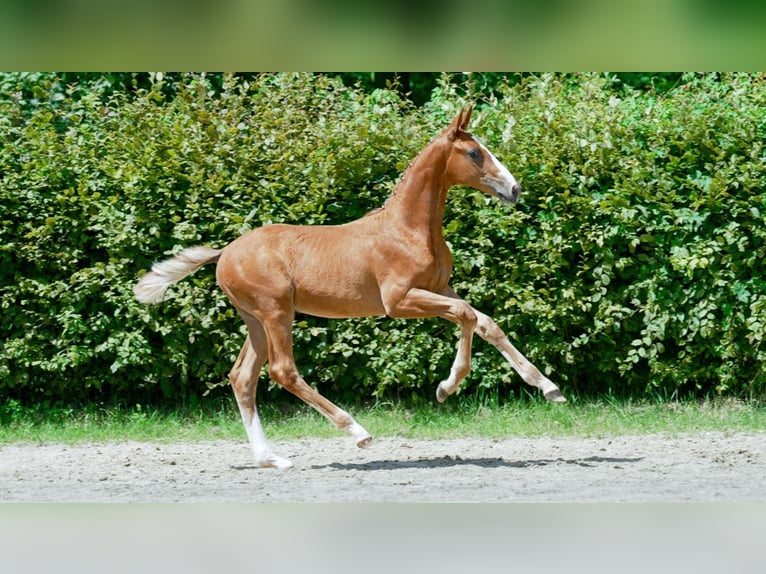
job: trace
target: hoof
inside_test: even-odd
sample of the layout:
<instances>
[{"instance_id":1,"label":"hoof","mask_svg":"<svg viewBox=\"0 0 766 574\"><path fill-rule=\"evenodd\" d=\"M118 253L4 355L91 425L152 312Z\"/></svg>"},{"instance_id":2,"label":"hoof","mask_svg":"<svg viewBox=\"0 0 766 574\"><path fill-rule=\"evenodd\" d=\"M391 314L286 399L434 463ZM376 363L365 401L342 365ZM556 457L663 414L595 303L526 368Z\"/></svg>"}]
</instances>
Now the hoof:
<instances>
[{"instance_id":1,"label":"hoof","mask_svg":"<svg viewBox=\"0 0 766 574\"><path fill-rule=\"evenodd\" d=\"M446 391L445 391L442 385L442 383L441 383L437 386L436 395L436 399L438 403L443 403L450 395L451 394Z\"/></svg>"},{"instance_id":2,"label":"hoof","mask_svg":"<svg viewBox=\"0 0 766 574\"><path fill-rule=\"evenodd\" d=\"M260 468L275 468L281 471L287 470L293 467L293 464L290 460L274 455L266 458L260 459L256 459L256 465Z\"/></svg>"},{"instance_id":3,"label":"hoof","mask_svg":"<svg viewBox=\"0 0 766 574\"><path fill-rule=\"evenodd\" d=\"M562 394L559 389L554 389L544 394L545 399L552 402L559 403L566 403L567 401L565 397Z\"/></svg>"},{"instance_id":4,"label":"hoof","mask_svg":"<svg viewBox=\"0 0 766 574\"><path fill-rule=\"evenodd\" d=\"M364 437L356 441L356 446L360 448L364 448L368 447L371 443L372 441L372 437L368 435L368 436Z\"/></svg>"},{"instance_id":5,"label":"hoof","mask_svg":"<svg viewBox=\"0 0 766 574\"><path fill-rule=\"evenodd\" d=\"M352 420L352 422L345 428L342 430L352 435L356 445L360 448L364 448L368 446L372 440L370 433L359 424Z\"/></svg>"}]
</instances>

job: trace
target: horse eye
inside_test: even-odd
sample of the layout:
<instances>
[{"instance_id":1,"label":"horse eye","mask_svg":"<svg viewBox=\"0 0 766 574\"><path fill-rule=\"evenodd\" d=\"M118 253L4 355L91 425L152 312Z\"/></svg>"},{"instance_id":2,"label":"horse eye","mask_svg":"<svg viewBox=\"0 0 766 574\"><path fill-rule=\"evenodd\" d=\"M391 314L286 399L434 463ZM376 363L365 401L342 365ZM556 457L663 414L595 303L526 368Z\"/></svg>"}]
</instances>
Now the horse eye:
<instances>
[{"instance_id":1,"label":"horse eye","mask_svg":"<svg viewBox=\"0 0 766 574\"><path fill-rule=\"evenodd\" d=\"M471 160L476 160L480 157L480 153L478 149L474 148L473 148L469 150L468 150L467 154L469 158L473 159Z\"/></svg>"}]
</instances>

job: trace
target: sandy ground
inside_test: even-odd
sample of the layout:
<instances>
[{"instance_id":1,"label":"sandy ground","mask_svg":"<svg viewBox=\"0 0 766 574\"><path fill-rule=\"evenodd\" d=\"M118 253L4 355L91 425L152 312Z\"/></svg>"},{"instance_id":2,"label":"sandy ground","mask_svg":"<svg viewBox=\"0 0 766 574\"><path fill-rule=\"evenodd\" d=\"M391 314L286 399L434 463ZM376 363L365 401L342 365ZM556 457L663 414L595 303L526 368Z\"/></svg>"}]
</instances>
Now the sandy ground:
<instances>
[{"instance_id":1,"label":"sandy ground","mask_svg":"<svg viewBox=\"0 0 766 574\"><path fill-rule=\"evenodd\" d=\"M489 440L476 438L432 441L386 438L378 439L367 449L359 450L347 438L298 440L275 444L276 451L296 463L294 468L284 472L254 467L246 442L223 441L158 444L133 442L68 445L11 444L0 448L0 501L31 502L721 502L766 502L766 433L744 434L705 433L696 435L621 437L597 439L550 438Z\"/></svg>"}]
</instances>

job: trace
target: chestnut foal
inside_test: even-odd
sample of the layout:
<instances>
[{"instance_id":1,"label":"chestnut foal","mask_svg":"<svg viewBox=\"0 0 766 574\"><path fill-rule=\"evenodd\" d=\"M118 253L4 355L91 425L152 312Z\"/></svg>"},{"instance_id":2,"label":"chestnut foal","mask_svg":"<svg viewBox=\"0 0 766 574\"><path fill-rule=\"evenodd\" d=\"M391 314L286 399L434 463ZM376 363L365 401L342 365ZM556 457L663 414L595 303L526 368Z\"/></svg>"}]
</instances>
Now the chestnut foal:
<instances>
[{"instance_id":1,"label":"chestnut foal","mask_svg":"<svg viewBox=\"0 0 766 574\"><path fill-rule=\"evenodd\" d=\"M133 289L140 302L153 303L161 301L167 288L207 263L217 262L217 281L247 325L248 336L229 377L258 467L290 468L292 462L274 454L265 437L256 408L256 390L262 365L268 360L270 378L323 414L340 429L350 434L360 448L369 444L372 436L350 416L317 392L300 375L293 357L292 324L296 312L331 318L342 318L384 315L403 318L442 317L460 326L460 341L449 377L438 385L435 396L440 403L456 391L470 369L472 338L475 333L495 346L529 385L539 388L549 401L566 402L558 388L515 348L494 321L465 302L449 286L453 258L441 232L447 192L454 185L470 186L510 204L517 201L521 190L515 179L487 148L467 131L472 107L458 113L448 128L418 154L383 207L357 220L339 226L300 226L277 224L257 228L218 250L205 247L189 247L170 259L153 265Z\"/></svg>"}]
</instances>

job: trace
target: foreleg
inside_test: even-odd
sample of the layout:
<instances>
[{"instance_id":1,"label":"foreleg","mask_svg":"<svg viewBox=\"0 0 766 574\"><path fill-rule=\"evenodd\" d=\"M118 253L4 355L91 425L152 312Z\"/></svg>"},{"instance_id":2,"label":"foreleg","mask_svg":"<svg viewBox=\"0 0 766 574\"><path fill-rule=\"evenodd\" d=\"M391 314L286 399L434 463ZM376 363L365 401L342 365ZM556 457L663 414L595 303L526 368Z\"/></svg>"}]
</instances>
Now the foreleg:
<instances>
[{"instance_id":1,"label":"foreleg","mask_svg":"<svg viewBox=\"0 0 766 574\"><path fill-rule=\"evenodd\" d=\"M567 402L559 388L536 368L530 361L513 346L505 334L495 322L487 315L471 307L476 319L475 327L473 331L483 339L493 344L508 361L527 384L541 390L546 399L553 402L562 403ZM462 301L452 288L448 288L447 295L456 299Z\"/></svg>"},{"instance_id":2,"label":"foreleg","mask_svg":"<svg viewBox=\"0 0 766 574\"><path fill-rule=\"evenodd\" d=\"M527 384L540 389L548 401L562 403L566 401L559 388L543 374L511 344L506 335L490 317L478 311L474 310L477 316L477 323L475 331L480 337L494 345L509 362Z\"/></svg>"},{"instance_id":3,"label":"foreleg","mask_svg":"<svg viewBox=\"0 0 766 574\"><path fill-rule=\"evenodd\" d=\"M441 317L459 325L461 329L457 352L448 378L440 383L437 388L436 397L438 402L444 402L448 396L456 392L461 383L470 371L471 363L472 339L477 320L474 310L468 303L456 296L440 294L421 289L414 288L409 290L401 299L387 301L386 309L389 316L403 318L416 318Z\"/></svg>"}]
</instances>

